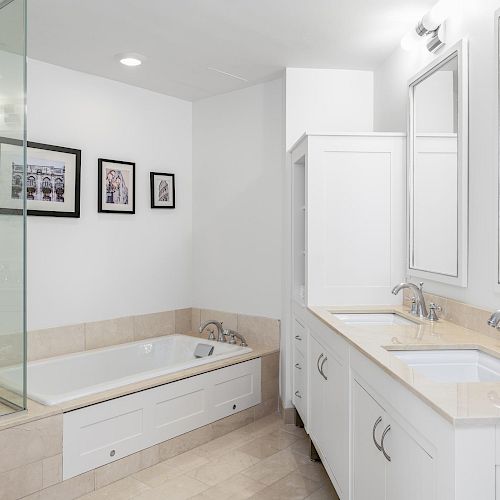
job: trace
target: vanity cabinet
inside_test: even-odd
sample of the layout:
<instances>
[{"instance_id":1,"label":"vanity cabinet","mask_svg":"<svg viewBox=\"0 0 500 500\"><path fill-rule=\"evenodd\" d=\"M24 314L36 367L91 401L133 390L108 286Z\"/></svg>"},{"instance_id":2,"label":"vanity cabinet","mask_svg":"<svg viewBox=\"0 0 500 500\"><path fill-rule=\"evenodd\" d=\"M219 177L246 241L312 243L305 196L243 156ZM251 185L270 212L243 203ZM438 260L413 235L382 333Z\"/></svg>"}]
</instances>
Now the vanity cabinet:
<instances>
[{"instance_id":1,"label":"vanity cabinet","mask_svg":"<svg viewBox=\"0 0 500 500\"><path fill-rule=\"evenodd\" d=\"M358 382L354 380L352 388L352 465L352 500L359 500L432 500L436 498L434 491L434 466L432 457L410 436Z\"/></svg>"},{"instance_id":2,"label":"vanity cabinet","mask_svg":"<svg viewBox=\"0 0 500 500\"><path fill-rule=\"evenodd\" d=\"M325 341L320 333L311 329L309 344L309 363L310 390L309 401L310 405L309 420L310 437L322 459L328 473L341 498L348 498L349 470L349 402L348 347L340 338L332 339L338 341L334 344Z\"/></svg>"}]
</instances>

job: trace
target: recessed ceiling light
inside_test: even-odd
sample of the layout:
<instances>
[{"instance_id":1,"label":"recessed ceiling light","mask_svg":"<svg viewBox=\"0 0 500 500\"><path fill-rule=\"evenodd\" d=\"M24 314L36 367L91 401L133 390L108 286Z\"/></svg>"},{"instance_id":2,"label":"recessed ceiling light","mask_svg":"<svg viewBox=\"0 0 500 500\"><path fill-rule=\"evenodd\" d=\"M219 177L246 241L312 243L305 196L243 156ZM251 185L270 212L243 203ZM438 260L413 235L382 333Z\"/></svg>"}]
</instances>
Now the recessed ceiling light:
<instances>
[{"instance_id":1,"label":"recessed ceiling light","mask_svg":"<svg viewBox=\"0 0 500 500\"><path fill-rule=\"evenodd\" d=\"M132 67L139 66L141 65L145 58L142 56L138 54L134 53L127 53L123 54L120 54L116 56L120 63L126 66Z\"/></svg>"},{"instance_id":2,"label":"recessed ceiling light","mask_svg":"<svg viewBox=\"0 0 500 500\"><path fill-rule=\"evenodd\" d=\"M126 66L138 66L142 64L142 62L140 59L133 57L125 57L120 59L120 63Z\"/></svg>"}]
</instances>

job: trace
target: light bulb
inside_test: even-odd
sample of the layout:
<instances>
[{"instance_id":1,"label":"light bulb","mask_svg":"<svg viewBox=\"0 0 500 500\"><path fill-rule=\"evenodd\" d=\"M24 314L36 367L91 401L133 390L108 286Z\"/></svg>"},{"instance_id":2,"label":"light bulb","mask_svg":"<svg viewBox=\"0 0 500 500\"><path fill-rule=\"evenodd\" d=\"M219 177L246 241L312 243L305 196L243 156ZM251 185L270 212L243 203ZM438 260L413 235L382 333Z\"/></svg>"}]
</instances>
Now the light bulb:
<instances>
[{"instance_id":1,"label":"light bulb","mask_svg":"<svg viewBox=\"0 0 500 500\"><path fill-rule=\"evenodd\" d=\"M142 62L140 59L133 57L124 57L120 59L120 63L126 66L138 66L142 64Z\"/></svg>"},{"instance_id":2,"label":"light bulb","mask_svg":"<svg viewBox=\"0 0 500 500\"><path fill-rule=\"evenodd\" d=\"M431 10L425 15L422 21L424 25L429 31L433 31L439 27L450 15L453 7L457 0L441 0L435 4Z\"/></svg>"},{"instance_id":3,"label":"light bulb","mask_svg":"<svg viewBox=\"0 0 500 500\"><path fill-rule=\"evenodd\" d=\"M418 34L415 29L411 29L402 39L401 42L401 48L406 51L410 51L414 49L421 40L421 38Z\"/></svg>"}]
</instances>

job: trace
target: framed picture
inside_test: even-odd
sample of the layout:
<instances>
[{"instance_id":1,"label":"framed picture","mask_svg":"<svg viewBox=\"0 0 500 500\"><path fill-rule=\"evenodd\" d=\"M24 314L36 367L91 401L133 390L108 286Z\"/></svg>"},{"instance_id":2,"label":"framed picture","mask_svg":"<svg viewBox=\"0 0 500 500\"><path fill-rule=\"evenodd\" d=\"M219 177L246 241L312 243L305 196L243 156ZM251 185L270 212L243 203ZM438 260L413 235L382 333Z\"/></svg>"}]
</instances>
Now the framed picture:
<instances>
[{"instance_id":1,"label":"framed picture","mask_svg":"<svg viewBox=\"0 0 500 500\"><path fill-rule=\"evenodd\" d=\"M168 173L151 172L150 175L151 203L151 209L162 208L170 209L175 208L175 175Z\"/></svg>"},{"instance_id":2,"label":"framed picture","mask_svg":"<svg viewBox=\"0 0 500 500\"><path fill-rule=\"evenodd\" d=\"M27 214L37 216L74 217L80 217L81 150L39 143L28 141L27 146L26 190L27 206ZM23 209L23 190L24 168L23 146L22 141L0 137L0 213L20 213Z\"/></svg>"},{"instance_id":3,"label":"framed picture","mask_svg":"<svg viewBox=\"0 0 500 500\"><path fill-rule=\"evenodd\" d=\"M98 212L105 213L110 213L135 214L135 163L105 159L98 159Z\"/></svg>"}]
</instances>

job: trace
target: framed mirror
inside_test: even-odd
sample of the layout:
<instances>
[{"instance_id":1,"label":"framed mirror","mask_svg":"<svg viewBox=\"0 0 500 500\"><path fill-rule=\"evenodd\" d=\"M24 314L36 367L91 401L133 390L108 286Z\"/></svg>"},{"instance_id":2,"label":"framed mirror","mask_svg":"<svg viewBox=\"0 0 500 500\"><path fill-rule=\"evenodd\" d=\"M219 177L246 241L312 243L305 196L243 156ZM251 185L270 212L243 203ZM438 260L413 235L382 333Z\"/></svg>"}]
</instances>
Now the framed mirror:
<instances>
[{"instance_id":1,"label":"framed mirror","mask_svg":"<svg viewBox=\"0 0 500 500\"><path fill-rule=\"evenodd\" d=\"M468 235L468 59L467 42L462 40L436 59L409 81L408 160L408 275L463 287L467 287Z\"/></svg>"}]
</instances>

